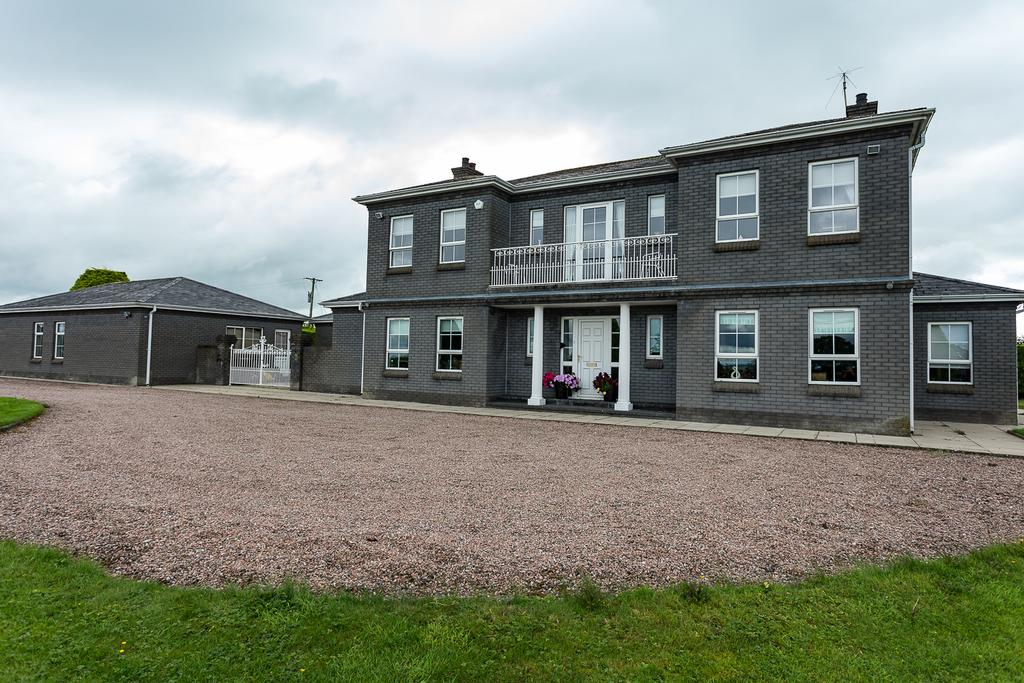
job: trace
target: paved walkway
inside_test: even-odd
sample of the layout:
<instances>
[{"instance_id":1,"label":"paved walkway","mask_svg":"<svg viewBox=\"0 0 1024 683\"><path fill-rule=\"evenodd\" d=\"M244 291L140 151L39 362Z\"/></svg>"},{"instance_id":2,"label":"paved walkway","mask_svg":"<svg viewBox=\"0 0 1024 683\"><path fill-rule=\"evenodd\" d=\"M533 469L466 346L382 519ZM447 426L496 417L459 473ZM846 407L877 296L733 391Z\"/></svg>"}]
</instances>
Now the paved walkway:
<instances>
[{"instance_id":1,"label":"paved walkway","mask_svg":"<svg viewBox=\"0 0 1024 683\"><path fill-rule=\"evenodd\" d=\"M245 386L174 385L153 387L157 389L287 400L389 408L429 412L452 413L519 419L604 424L738 434L757 436L943 450L1024 457L1024 440L1006 432L1013 427L968 423L917 421L915 435L907 437L741 425L693 422L661 418L637 417L615 414L597 414L504 408L455 406L411 402L368 399L360 396Z\"/></svg>"}]
</instances>

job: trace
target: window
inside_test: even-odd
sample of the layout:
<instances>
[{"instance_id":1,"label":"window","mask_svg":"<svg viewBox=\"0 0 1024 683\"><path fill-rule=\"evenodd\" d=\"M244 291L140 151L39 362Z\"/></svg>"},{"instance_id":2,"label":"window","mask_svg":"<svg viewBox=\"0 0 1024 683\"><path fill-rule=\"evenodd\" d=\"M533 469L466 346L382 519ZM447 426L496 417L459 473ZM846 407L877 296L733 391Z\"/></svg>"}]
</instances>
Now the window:
<instances>
[{"instance_id":1,"label":"window","mask_svg":"<svg viewBox=\"0 0 1024 683\"><path fill-rule=\"evenodd\" d=\"M401 216L391 218L390 253L390 267L395 268L412 266L413 229L414 221L413 216Z\"/></svg>"},{"instance_id":2,"label":"window","mask_svg":"<svg viewBox=\"0 0 1024 683\"><path fill-rule=\"evenodd\" d=\"M43 346L43 340L45 325L43 322L36 322L34 325L32 358L37 359L42 358Z\"/></svg>"},{"instance_id":3,"label":"window","mask_svg":"<svg viewBox=\"0 0 1024 683\"><path fill-rule=\"evenodd\" d=\"M665 217L665 195L655 195L648 198L648 235L660 235L665 234L666 230Z\"/></svg>"},{"instance_id":4,"label":"window","mask_svg":"<svg viewBox=\"0 0 1024 683\"><path fill-rule=\"evenodd\" d=\"M859 309L820 309L810 311L810 367L809 382L814 383L836 383L859 384L859 339Z\"/></svg>"},{"instance_id":5,"label":"window","mask_svg":"<svg viewBox=\"0 0 1024 683\"><path fill-rule=\"evenodd\" d=\"M528 317L527 330L527 348L526 355L532 358L534 346L534 317Z\"/></svg>"},{"instance_id":6,"label":"window","mask_svg":"<svg viewBox=\"0 0 1024 683\"><path fill-rule=\"evenodd\" d=\"M570 318L562 318L562 332L561 351L562 373L569 373L573 371L574 363L574 319Z\"/></svg>"},{"instance_id":7,"label":"window","mask_svg":"<svg viewBox=\"0 0 1024 683\"><path fill-rule=\"evenodd\" d=\"M943 383L972 384L972 324L965 322L957 323L930 323L929 331L928 383Z\"/></svg>"},{"instance_id":8,"label":"window","mask_svg":"<svg viewBox=\"0 0 1024 683\"><path fill-rule=\"evenodd\" d=\"M410 332L410 318L387 318L386 369L407 369L409 365Z\"/></svg>"},{"instance_id":9,"label":"window","mask_svg":"<svg viewBox=\"0 0 1024 683\"><path fill-rule=\"evenodd\" d=\"M758 311L721 311L717 313L716 328L716 381L729 381L758 382Z\"/></svg>"},{"instance_id":10,"label":"window","mask_svg":"<svg viewBox=\"0 0 1024 683\"><path fill-rule=\"evenodd\" d=\"M461 371L462 367L463 331L463 318L459 317L438 318L437 363L437 371Z\"/></svg>"},{"instance_id":11,"label":"window","mask_svg":"<svg viewBox=\"0 0 1024 683\"><path fill-rule=\"evenodd\" d=\"M466 221L466 209L454 209L441 211L441 244L440 263L456 263L465 261Z\"/></svg>"},{"instance_id":12,"label":"window","mask_svg":"<svg viewBox=\"0 0 1024 683\"><path fill-rule=\"evenodd\" d=\"M759 171L748 171L717 176L717 223L716 242L725 242L753 240L759 239L758 197Z\"/></svg>"},{"instance_id":13,"label":"window","mask_svg":"<svg viewBox=\"0 0 1024 683\"><path fill-rule=\"evenodd\" d=\"M530 245L534 246L543 244L544 230L544 213L543 209L535 209L530 211Z\"/></svg>"},{"instance_id":14,"label":"window","mask_svg":"<svg viewBox=\"0 0 1024 683\"><path fill-rule=\"evenodd\" d=\"M649 359L659 359L663 358L662 342L663 342L663 316L659 315L648 315L647 323L646 357Z\"/></svg>"},{"instance_id":15,"label":"window","mask_svg":"<svg viewBox=\"0 0 1024 683\"><path fill-rule=\"evenodd\" d=\"M263 336L262 328L248 328L237 326L228 326L226 329L226 335L232 335L236 337L235 348L249 348L260 343L260 340Z\"/></svg>"},{"instance_id":16,"label":"window","mask_svg":"<svg viewBox=\"0 0 1024 683\"><path fill-rule=\"evenodd\" d=\"M274 346L280 349L290 349L290 338L291 332L288 330L275 330L274 337Z\"/></svg>"},{"instance_id":17,"label":"window","mask_svg":"<svg viewBox=\"0 0 1024 683\"><path fill-rule=\"evenodd\" d=\"M858 186L857 188L858 168L857 159L811 163L809 169L809 204L808 235L855 232L859 231Z\"/></svg>"},{"instance_id":18,"label":"window","mask_svg":"<svg viewBox=\"0 0 1024 683\"><path fill-rule=\"evenodd\" d=\"M53 355L54 359L64 359L65 335L66 322L55 322L54 351Z\"/></svg>"}]
</instances>

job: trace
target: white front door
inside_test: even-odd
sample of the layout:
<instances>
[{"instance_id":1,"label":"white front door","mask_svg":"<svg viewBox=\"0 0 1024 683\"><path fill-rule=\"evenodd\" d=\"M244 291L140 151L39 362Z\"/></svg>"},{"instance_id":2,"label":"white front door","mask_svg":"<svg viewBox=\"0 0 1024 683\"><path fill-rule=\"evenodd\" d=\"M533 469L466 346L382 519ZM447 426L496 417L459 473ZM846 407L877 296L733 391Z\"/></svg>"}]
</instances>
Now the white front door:
<instances>
[{"instance_id":1,"label":"white front door","mask_svg":"<svg viewBox=\"0 0 1024 683\"><path fill-rule=\"evenodd\" d=\"M607 319L581 319L578 324L579 334L577 345L576 372L581 385L580 390L577 394L578 398L599 399L603 396L593 388L593 378L600 373L609 371L610 365L607 323Z\"/></svg>"}]
</instances>

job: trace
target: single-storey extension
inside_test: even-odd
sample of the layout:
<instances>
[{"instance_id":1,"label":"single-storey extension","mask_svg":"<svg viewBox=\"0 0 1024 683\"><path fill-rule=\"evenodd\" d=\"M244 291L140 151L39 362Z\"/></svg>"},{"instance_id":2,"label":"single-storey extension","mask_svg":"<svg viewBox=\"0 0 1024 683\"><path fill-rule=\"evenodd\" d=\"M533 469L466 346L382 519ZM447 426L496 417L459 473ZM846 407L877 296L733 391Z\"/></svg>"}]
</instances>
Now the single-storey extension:
<instances>
[{"instance_id":1,"label":"single-storey extension","mask_svg":"<svg viewBox=\"0 0 1024 683\"><path fill-rule=\"evenodd\" d=\"M102 285L8 304L0 306L0 376L28 377L135 385L189 383L196 382L197 347L216 344L218 337L235 336L237 345L250 346L264 336L267 342L287 349L300 333L303 315L181 276Z\"/></svg>"}]
</instances>

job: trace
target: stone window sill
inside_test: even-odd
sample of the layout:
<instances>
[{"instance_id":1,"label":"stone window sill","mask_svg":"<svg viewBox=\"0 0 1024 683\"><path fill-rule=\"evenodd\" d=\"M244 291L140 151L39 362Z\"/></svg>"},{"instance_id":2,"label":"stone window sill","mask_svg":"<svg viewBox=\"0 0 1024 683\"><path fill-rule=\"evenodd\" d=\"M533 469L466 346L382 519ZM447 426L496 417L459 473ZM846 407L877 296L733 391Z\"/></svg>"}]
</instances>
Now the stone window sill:
<instances>
[{"instance_id":1,"label":"stone window sill","mask_svg":"<svg viewBox=\"0 0 1024 683\"><path fill-rule=\"evenodd\" d=\"M404 266L400 267L392 267L387 269L385 274L388 275L404 274L413 272L412 266Z\"/></svg>"},{"instance_id":2,"label":"stone window sill","mask_svg":"<svg viewBox=\"0 0 1024 683\"><path fill-rule=\"evenodd\" d=\"M975 392L975 388L973 385L947 384L935 384L929 383L926 389L926 393L963 395L973 395Z\"/></svg>"},{"instance_id":3,"label":"stone window sill","mask_svg":"<svg viewBox=\"0 0 1024 683\"><path fill-rule=\"evenodd\" d=\"M449 372L435 371L433 375L433 379L437 380L448 381L462 381L462 372Z\"/></svg>"},{"instance_id":4,"label":"stone window sill","mask_svg":"<svg viewBox=\"0 0 1024 683\"><path fill-rule=\"evenodd\" d=\"M64 359L55 359L51 360L51 364L53 364L60 365L64 363Z\"/></svg>"},{"instance_id":5,"label":"stone window sill","mask_svg":"<svg viewBox=\"0 0 1024 683\"><path fill-rule=\"evenodd\" d=\"M760 393L760 385L756 382L742 382L714 381L712 384L712 391L723 393L735 393L756 394Z\"/></svg>"},{"instance_id":6,"label":"stone window sill","mask_svg":"<svg viewBox=\"0 0 1024 683\"><path fill-rule=\"evenodd\" d=\"M437 266L437 271L446 271L465 270L465 262L459 262L457 263L439 263Z\"/></svg>"},{"instance_id":7,"label":"stone window sill","mask_svg":"<svg viewBox=\"0 0 1024 683\"><path fill-rule=\"evenodd\" d=\"M649 369L660 369L664 368L664 359L646 359L644 362L643 367Z\"/></svg>"},{"instance_id":8,"label":"stone window sill","mask_svg":"<svg viewBox=\"0 0 1024 683\"><path fill-rule=\"evenodd\" d=\"M821 396L851 398L857 398L861 396L861 389L859 385L846 385L838 384L834 385L826 384L807 384L807 396Z\"/></svg>"},{"instance_id":9,"label":"stone window sill","mask_svg":"<svg viewBox=\"0 0 1024 683\"><path fill-rule=\"evenodd\" d=\"M407 369L385 369L382 373L384 377L403 378L407 378L409 373Z\"/></svg>"},{"instance_id":10,"label":"stone window sill","mask_svg":"<svg viewBox=\"0 0 1024 683\"><path fill-rule=\"evenodd\" d=\"M760 245L760 239L754 240L747 240L732 242L715 243L713 249L716 252L750 251L759 249Z\"/></svg>"},{"instance_id":11,"label":"stone window sill","mask_svg":"<svg viewBox=\"0 0 1024 683\"><path fill-rule=\"evenodd\" d=\"M33 364L41 364L42 360L41 358L31 358L30 357L29 362Z\"/></svg>"},{"instance_id":12,"label":"stone window sill","mask_svg":"<svg viewBox=\"0 0 1024 683\"><path fill-rule=\"evenodd\" d=\"M807 237L807 246L819 246L841 244L849 244L859 242L861 238L859 232L851 233L829 234L823 235L813 235Z\"/></svg>"}]
</instances>

